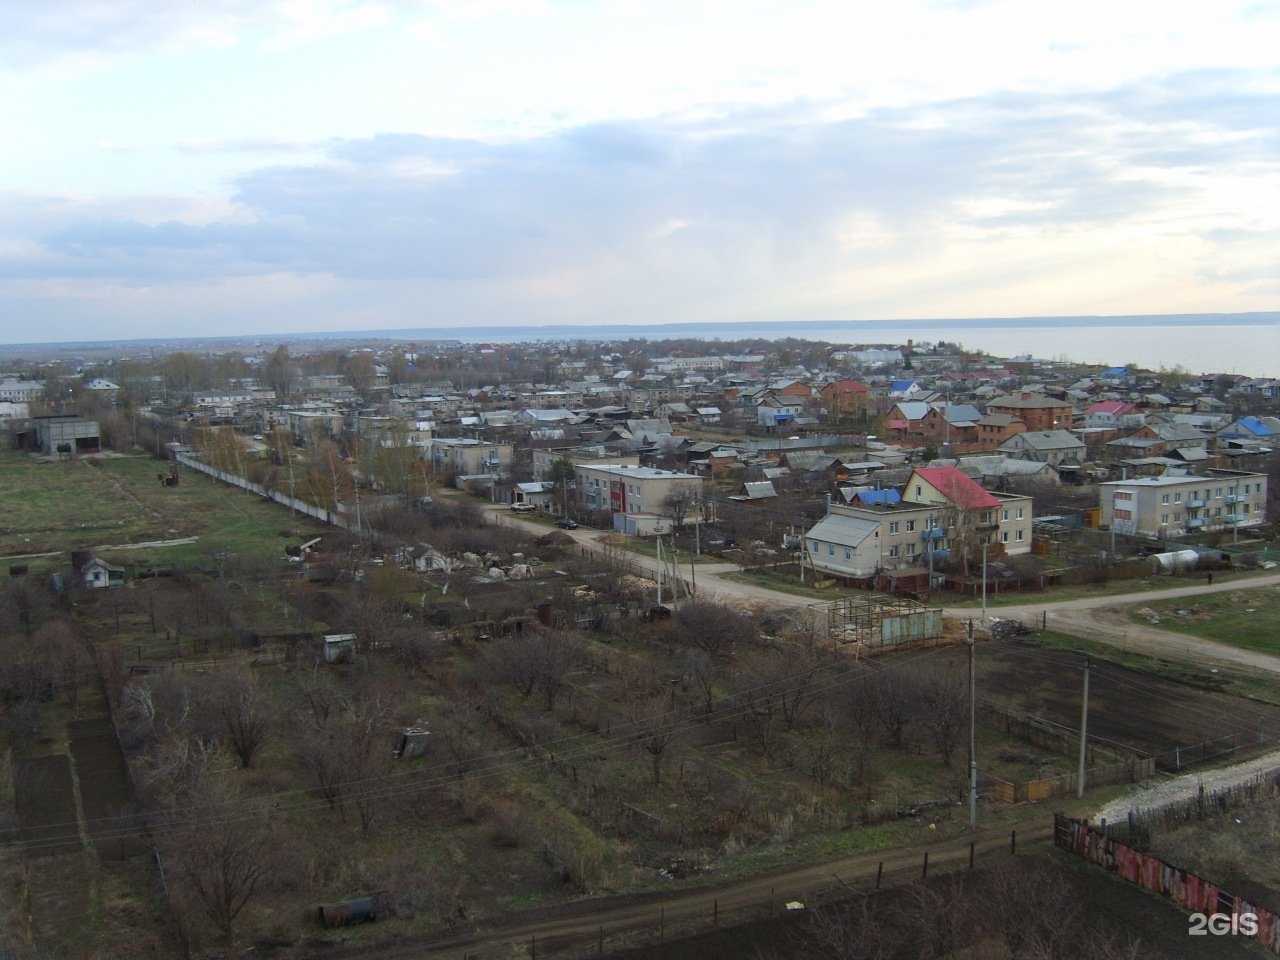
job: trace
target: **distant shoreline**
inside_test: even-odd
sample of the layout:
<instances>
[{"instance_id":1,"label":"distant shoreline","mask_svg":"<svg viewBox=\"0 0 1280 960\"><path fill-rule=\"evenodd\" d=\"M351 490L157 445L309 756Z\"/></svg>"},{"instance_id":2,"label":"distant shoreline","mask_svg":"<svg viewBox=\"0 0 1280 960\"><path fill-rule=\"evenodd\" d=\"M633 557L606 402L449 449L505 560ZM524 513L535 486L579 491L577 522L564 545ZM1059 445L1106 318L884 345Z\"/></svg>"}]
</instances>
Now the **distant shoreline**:
<instances>
[{"instance_id":1,"label":"distant shoreline","mask_svg":"<svg viewBox=\"0 0 1280 960\"><path fill-rule=\"evenodd\" d=\"M165 347L169 349L227 347L236 345L314 342L424 341L495 342L604 341L635 339L779 340L788 338L794 328L796 340L823 340L814 333L842 334L828 343L904 342L908 339L945 339L948 331L1053 329L1058 327L1155 328L1198 326L1280 326L1280 312L1233 313L955 318L910 318L871 320L799 320L649 323L645 324L537 324L470 327L466 329L440 326L384 329L250 334L210 337L123 338L108 340L0 344L0 355L11 357L35 353L63 354L91 350ZM937 334L934 338L920 336L924 333Z\"/></svg>"}]
</instances>

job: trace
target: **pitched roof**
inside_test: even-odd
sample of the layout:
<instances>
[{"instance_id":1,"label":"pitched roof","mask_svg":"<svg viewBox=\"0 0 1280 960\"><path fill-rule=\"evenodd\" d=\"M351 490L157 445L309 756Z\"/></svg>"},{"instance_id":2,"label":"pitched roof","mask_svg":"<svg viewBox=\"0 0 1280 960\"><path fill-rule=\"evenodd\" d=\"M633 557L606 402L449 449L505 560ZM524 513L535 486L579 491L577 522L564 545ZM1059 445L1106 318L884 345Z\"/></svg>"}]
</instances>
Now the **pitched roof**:
<instances>
[{"instance_id":1,"label":"pitched roof","mask_svg":"<svg viewBox=\"0 0 1280 960\"><path fill-rule=\"evenodd\" d=\"M937 467L935 468L917 468L913 473L928 483L950 502L961 509L982 509L998 507L1001 502L956 467Z\"/></svg>"}]
</instances>

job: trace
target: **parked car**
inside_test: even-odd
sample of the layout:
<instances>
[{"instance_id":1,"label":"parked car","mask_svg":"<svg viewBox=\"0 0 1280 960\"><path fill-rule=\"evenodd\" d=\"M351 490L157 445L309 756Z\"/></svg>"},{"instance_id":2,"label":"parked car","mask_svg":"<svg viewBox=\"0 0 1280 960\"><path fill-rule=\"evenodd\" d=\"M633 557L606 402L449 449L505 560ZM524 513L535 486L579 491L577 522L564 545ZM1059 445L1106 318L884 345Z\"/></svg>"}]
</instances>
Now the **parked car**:
<instances>
[{"instance_id":1,"label":"parked car","mask_svg":"<svg viewBox=\"0 0 1280 960\"><path fill-rule=\"evenodd\" d=\"M537 508L535 504L524 502L511 503L510 510L518 512L531 512L536 510Z\"/></svg>"},{"instance_id":2,"label":"parked car","mask_svg":"<svg viewBox=\"0 0 1280 960\"><path fill-rule=\"evenodd\" d=\"M579 525L575 520L568 518L562 518L556 521L556 526L562 529L570 530L577 529Z\"/></svg>"}]
</instances>

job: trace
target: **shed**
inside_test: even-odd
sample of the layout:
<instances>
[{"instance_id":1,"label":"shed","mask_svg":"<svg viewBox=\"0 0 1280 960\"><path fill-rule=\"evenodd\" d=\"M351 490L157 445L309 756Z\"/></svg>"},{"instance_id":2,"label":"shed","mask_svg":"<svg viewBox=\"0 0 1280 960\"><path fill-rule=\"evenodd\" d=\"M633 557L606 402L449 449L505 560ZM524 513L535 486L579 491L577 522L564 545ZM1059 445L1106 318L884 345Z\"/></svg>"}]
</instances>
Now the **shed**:
<instances>
[{"instance_id":1,"label":"shed","mask_svg":"<svg viewBox=\"0 0 1280 960\"><path fill-rule=\"evenodd\" d=\"M330 664L339 663L349 663L354 661L356 652L356 633L326 635L323 637L325 662Z\"/></svg>"},{"instance_id":2,"label":"shed","mask_svg":"<svg viewBox=\"0 0 1280 960\"><path fill-rule=\"evenodd\" d=\"M425 722L420 721L403 730L394 754L397 759L413 759L424 755L428 752L430 732Z\"/></svg>"},{"instance_id":3,"label":"shed","mask_svg":"<svg viewBox=\"0 0 1280 960\"><path fill-rule=\"evenodd\" d=\"M99 558L95 557L83 565L80 572L86 587L93 588L104 588L124 585L125 571L123 567L109 564Z\"/></svg>"}]
</instances>

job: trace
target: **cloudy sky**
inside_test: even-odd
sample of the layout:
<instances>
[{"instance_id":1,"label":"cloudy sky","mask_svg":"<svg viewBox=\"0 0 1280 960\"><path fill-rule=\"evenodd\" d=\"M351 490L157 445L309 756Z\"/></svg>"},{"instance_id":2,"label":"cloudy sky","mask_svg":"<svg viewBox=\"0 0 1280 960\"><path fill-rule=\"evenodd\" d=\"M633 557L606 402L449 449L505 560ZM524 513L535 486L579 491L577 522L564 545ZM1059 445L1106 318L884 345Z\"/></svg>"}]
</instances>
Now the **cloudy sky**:
<instances>
[{"instance_id":1,"label":"cloudy sky","mask_svg":"<svg viewBox=\"0 0 1280 960\"><path fill-rule=\"evenodd\" d=\"M1275 309L1280 289L1280 3L1263 0L1008 0L786 2L745 0L0 0L0 342L458 326L1230 312Z\"/></svg>"}]
</instances>

